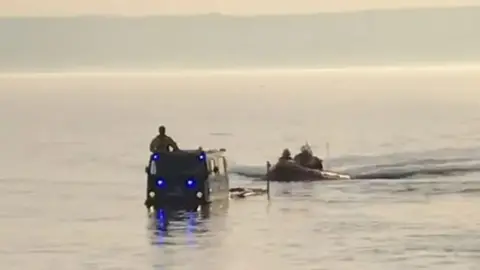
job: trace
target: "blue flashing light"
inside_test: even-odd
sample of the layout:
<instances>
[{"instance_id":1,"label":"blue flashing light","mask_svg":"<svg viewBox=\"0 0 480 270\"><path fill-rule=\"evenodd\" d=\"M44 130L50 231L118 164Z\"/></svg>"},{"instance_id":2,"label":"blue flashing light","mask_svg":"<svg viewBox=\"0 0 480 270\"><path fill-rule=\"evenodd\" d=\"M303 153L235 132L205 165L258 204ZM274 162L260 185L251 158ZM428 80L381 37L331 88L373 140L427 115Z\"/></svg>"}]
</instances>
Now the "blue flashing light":
<instances>
[{"instance_id":1,"label":"blue flashing light","mask_svg":"<svg viewBox=\"0 0 480 270\"><path fill-rule=\"evenodd\" d=\"M152 156L152 160L156 161L157 160L159 159L159 154L153 154Z\"/></svg>"},{"instance_id":2,"label":"blue flashing light","mask_svg":"<svg viewBox=\"0 0 480 270\"><path fill-rule=\"evenodd\" d=\"M187 187L191 188L192 187L195 185L195 180L193 179L188 179L186 183Z\"/></svg>"},{"instance_id":3,"label":"blue flashing light","mask_svg":"<svg viewBox=\"0 0 480 270\"><path fill-rule=\"evenodd\" d=\"M204 153L203 153L201 154L200 154L198 158L199 158L200 161L206 160L204 159L206 158Z\"/></svg>"},{"instance_id":4,"label":"blue flashing light","mask_svg":"<svg viewBox=\"0 0 480 270\"><path fill-rule=\"evenodd\" d=\"M165 185L165 181L162 179L158 179L157 182L157 186L159 187L163 187Z\"/></svg>"}]
</instances>

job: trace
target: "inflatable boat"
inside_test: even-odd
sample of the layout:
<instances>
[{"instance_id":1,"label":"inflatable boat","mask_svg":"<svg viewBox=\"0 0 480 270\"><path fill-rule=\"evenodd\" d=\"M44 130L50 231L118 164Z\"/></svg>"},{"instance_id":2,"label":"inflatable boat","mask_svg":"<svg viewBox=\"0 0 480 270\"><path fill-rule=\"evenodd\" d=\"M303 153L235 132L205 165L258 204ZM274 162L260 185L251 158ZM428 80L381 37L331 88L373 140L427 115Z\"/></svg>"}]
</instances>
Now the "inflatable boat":
<instances>
[{"instance_id":1,"label":"inflatable boat","mask_svg":"<svg viewBox=\"0 0 480 270\"><path fill-rule=\"evenodd\" d=\"M298 164L293 161L282 161L272 166L267 161L267 173L264 179L275 182L304 182L311 181L334 180L349 180L352 178L348 175L330 171L313 169L307 168L302 166Z\"/></svg>"}]
</instances>

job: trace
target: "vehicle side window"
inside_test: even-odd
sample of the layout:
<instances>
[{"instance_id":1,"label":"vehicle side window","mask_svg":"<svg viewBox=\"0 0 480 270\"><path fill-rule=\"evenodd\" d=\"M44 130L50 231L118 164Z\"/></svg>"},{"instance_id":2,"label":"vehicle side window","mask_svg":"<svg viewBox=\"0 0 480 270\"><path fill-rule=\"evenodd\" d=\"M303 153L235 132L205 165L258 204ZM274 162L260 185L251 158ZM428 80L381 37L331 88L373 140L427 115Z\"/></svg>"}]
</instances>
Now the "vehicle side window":
<instances>
[{"instance_id":1,"label":"vehicle side window","mask_svg":"<svg viewBox=\"0 0 480 270\"><path fill-rule=\"evenodd\" d=\"M224 164L225 174L228 170L228 164L224 156L223 158L222 156L221 160L222 160Z\"/></svg>"},{"instance_id":2,"label":"vehicle side window","mask_svg":"<svg viewBox=\"0 0 480 270\"><path fill-rule=\"evenodd\" d=\"M208 165L208 169L209 171L213 171L214 167L216 166L215 161L214 159L210 159Z\"/></svg>"},{"instance_id":3,"label":"vehicle side window","mask_svg":"<svg viewBox=\"0 0 480 270\"><path fill-rule=\"evenodd\" d=\"M226 174L226 166L225 161L223 157L221 157L220 159L219 157L218 163L219 173L222 174Z\"/></svg>"}]
</instances>

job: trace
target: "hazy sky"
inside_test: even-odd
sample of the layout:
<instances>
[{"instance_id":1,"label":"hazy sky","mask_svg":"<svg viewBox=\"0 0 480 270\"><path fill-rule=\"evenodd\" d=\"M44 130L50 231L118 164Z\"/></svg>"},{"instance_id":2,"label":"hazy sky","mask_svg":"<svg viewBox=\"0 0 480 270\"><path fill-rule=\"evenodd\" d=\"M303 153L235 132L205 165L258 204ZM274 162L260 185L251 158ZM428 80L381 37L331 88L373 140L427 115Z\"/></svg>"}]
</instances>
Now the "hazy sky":
<instances>
[{"instance_id":1,"label":"hazy sky","mask_svg":"<svg viewBox=\"0 0 480 270\"><path fill-rule=\"evenodd\" d=\"M0 16L31 15L65 15L90 14L112 14L131 15L154 14L176 14L217 12L233 14L283 13L298 13L326 11L340 11L379 8L395 8L419 6L441 6L480 5L480 0L44 0L0 0Z\"/></svg>"}]
</instances>

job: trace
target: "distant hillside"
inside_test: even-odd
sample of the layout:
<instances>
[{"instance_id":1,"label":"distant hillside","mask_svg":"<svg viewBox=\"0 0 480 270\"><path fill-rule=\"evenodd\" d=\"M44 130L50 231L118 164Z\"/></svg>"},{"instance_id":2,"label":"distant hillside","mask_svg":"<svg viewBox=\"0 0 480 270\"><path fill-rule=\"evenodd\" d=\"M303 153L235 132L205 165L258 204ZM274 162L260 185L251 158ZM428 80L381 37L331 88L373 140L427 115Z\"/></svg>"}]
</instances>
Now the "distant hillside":
<instances>
[{"instance_id":1,"label":"distant hillside","mask_svg":"<svg viewBox=\"0 0 480 270\"><path fill-rule=\"evenodd\" d=\"M0 18L0 70L42 70L96 67L109 68L169 68L270 67L297 67L396 64L415 62L480 61L480 7L461 8L364 11L355 13L326 13L310 15L236 17L213 14L197 16L163 16L130 18L124 17L16 18Z\"/></svg>"}]
</instances>

